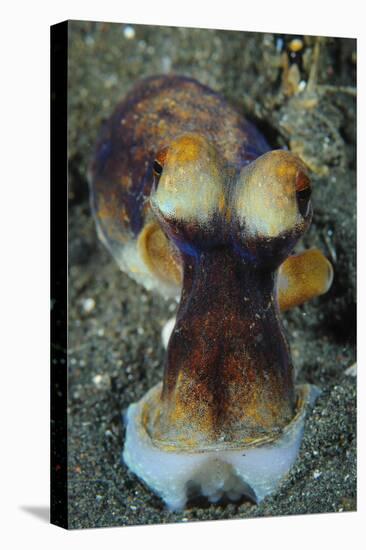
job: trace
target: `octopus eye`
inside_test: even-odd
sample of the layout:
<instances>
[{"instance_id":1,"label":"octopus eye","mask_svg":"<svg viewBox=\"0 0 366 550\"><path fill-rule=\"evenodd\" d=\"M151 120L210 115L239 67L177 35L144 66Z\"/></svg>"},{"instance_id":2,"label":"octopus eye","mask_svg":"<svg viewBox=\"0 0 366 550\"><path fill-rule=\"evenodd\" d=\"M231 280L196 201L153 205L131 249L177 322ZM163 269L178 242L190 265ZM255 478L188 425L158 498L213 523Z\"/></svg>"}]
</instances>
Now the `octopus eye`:
<instances>
[{"instance_id":1,"label":"octopus eye","mask_svg":"<svg viewBox=\"0 0 366 550\"><path fill-rule=\"evenodd\" d=\"M163 170L163 167L156 159L153 164L153 177L154 175L153 185L155 190L157 189L161 175Z\"/></svg>"},{"instance_id":2,"label":"octopus eye","mask_svg":"<svg viewBox=\"0 0 366 550\"><path fill-rule=\"evenodd\" d=\"M162 173L163 168L161 164L156 160L155 159L153 166L154 175L157 175L155 176L160 177Z\"/></svg>"},{"instance_id":3,"label":"octopus eye","mask_svg":"<svg viewBox=\"0 0 366 550\"><path fill-rule=\"evenodd\" d=\"M298 207L300 213L304 218L308 215L310 202L311 192L311 187L310 180L304 172L298 172L296 179L296 195Z\"/></svg>"},{"instance_id":4,"label":"octopus eye","mask_svg":"<svg viewBox=\"0 0 366 550\"><path fill-rule=\"evenodd\" d=\"M153 171L155 188L158 186L159 180L162 174L164 165L166 160L168 150L167 147L165 147L159 151L158 152L155 158L153 165Z\"/></svg>"}]
</instances>

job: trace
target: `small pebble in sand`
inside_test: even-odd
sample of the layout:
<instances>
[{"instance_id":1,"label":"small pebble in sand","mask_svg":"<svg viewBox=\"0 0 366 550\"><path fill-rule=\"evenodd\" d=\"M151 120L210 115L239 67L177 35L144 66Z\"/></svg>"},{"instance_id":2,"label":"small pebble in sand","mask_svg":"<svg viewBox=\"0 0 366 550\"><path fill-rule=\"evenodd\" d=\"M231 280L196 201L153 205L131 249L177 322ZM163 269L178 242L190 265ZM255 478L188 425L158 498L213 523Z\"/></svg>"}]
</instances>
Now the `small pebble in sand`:
<instances>
[{"instance_id":1,"label":"small pebble in sand","mask_svg":"<svg viewBox=\"0 0 366 550\"><path fill-rule=\"evenodd\" d=\"M303 91L306 87L307 82L303 80L299 82L298 86L298 90L299 92Z\"/></svg>"},{"instance_id":2,"label":"small pebble in sand","mask_svg":"<svg viewBox=\"0 0 366 550\"><path fill-rule=\"evenodd\" d=\"M108 89L109 89L117 85L118 83L118 78L116 74L114 73L111 74L105 77L104 82L104 87Z\"/></svg>"},{"instance_id":3,"label":"small pebble in sand","mask_svg":"<svg viewBox=\"0 0 366 550\"><path fill-rule=\"evenodd\" d=\"M82 305L83 311L86 313L91 313L94 309L96 304L94 299L92 298L87 298L83 300Z\"/></svg>"},{"instance_id":4,"label":"small pebble in sand","mask_svg":"<svg viewBox=\"0 0 366 550\"><path fill-rule=\"evenodd\" d=\"M125 26L123 30L124 37L129 40L134 38L135 36L135 29L131 26Z\"/></svg>"},{"instance_id":5,"label":"small pebble in sand","mask_svg":"<svg viewBox=\"0 0 366 550\"><path fill-rule=\"evenodd\" d=\"M85 38L85 44L88 46L93 46L95 42L95 38L92 35L88 34L87 34Z\"/></svg>"},{"instance_id":6,"label":"small pebble in sand","mask_svg":"<svg viewBox=\"0 0 366 550\"><path fill-rule=\"evenodd\" d=\"M166 74L170 72L172 65L172 61L171 57L167 56L163 56L161 62L162 68L162 72Z\"/></svg>"},{"instance_id":7,"label":"small pebble in sand","mask_svg":"<svg viewBox=\"0 0 366 550\"><path fill-rule=\"evenodd\" d=\"M109 375L105 374L98 374L93 377L93 382L98 389L108 389L110 386L110 379Z\"/></svg>"},{"instance_id":8,"label":"small pebble in sand","mask_svg":"<svg viewBox=\"0 0 366 550\"><path fill-rule=\"evenodd\" d=\"M344 371L344 374L348 376L356 377L357 375L357 363L354 363Z\"/></svg>"},{"instance_id":9,"label":"small pebble in sand","mask_svg":"<svg viewBox=\"0 0 366 550\"><path fill-rule=\"evenodd\" d=\"M173 302L169 304L168 308L170 312L175 312L177 308L177 304Z\"/></svg>"}]
</instances>

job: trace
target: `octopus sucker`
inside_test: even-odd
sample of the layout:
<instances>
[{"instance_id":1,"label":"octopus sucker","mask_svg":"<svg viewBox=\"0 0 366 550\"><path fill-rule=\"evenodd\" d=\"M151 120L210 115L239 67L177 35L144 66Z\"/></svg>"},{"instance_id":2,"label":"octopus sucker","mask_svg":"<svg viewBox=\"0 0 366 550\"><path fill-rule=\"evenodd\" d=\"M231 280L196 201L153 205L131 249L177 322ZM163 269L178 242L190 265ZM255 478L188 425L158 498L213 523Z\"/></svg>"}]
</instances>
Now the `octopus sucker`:
<instances>
[{"instance_id":1,"label":"octopus sucker","mask_svg":"<svg viewBox=\"0 0 366 550\"><path fill-rule=\"evenodd\" d=\"M244 496L257 503L274 492L295 461L300 447L307 411L313 404L320 390L310 384L296 385L289 348L279 314L327 291L332 283L333 271L331 264L319 250L312 249L293 255L296 244L308 228L312 220L311 183L308 168L299 157L285 150L271 150L262 134L218 94L192 79L178 76L158 76L141 81L118 107L104 127L97 145L90 173L91 202L99 236L123 270L145 288L179 300L176 316L164 332L166 347L163 380L125 412L126 436L122 457L124 463L173 510L184 509L191 496L203 495L211 502L217 502L223 497L236 501Z\"/></svg>"}]
</instances>

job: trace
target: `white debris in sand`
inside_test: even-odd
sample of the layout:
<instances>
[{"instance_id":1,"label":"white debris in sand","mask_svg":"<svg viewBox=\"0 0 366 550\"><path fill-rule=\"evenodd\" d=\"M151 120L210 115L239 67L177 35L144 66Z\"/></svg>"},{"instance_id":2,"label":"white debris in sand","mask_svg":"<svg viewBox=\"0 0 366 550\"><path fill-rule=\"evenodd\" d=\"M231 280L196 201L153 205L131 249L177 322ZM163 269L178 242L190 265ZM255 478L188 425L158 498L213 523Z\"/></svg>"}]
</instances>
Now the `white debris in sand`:
<instances>
[{"instance_id":1,"label":"white debris in sand","mask_svg":"<svg viewBox=\"0 0 366 550\"><path fill-rule=\"evenodd\" d=\"M89 313L93 311L95 307L96 304L94 299L92 298L87 298L83 300L82 305L83 310L85 313Z\"/></svg>"},{"instance_id":2,"label":"white debris in sand","mask_svg":"<svg viewBox=\"0 0 366 550\"><path fill-rule=\"evenodd\" d=\"M356 377L357 375L357 363L354 363L344 371L344 374L348 376Z\"/></svg>"},{"instance_id":3,"label":"white debris in sand","mask_svg":"<svg viewBox=\"0 0 366 550\"><path fill-rule=\"evenodd\" d=\"M108 389L110 386L110 379L109 375L105 374L98 374L93 377L93 382L98 389Z\"/></svg>"},{"instance_id":4,"label":"white debris in sand","mask_svg":"<svg viewBox=\"0 0 366 550\"><path fill-rule=\"evenodd\" d=\"M124 37L129 40L134 38L135 36L135 29L131 26L126 26L123 31Z\"/></svg>"},{"instance_id":5,"label":"white debris in sand","mask_svg":"<svg viewBox=\"0 0 366 550\"><path fill-rule=\"evenodd\" d=\"M176 320L176 317L174 316L166 322L162 330L161 335L163 345L165 349L167 349L170 337L174 328Z\"/></svg>"}]
</instances>

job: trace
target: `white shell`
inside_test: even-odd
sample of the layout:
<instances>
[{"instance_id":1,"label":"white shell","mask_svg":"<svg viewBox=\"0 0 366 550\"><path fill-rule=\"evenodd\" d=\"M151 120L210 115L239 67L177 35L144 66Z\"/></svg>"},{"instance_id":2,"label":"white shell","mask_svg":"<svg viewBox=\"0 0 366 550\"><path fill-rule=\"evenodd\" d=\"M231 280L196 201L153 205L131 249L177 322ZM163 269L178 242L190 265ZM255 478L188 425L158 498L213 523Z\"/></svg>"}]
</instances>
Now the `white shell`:
<instances>
[{"instance_id":1,"label":"white shell","mask_svg":"<svg viewBox=\"0 0 366 550\"><path fill-rule=\"evenodd\" d=\"M302 438L307 405L312 404L320 393L316 386L306 385L297 388L304 396L301 408L277 440L269 444L225 450L222 446L216 450L191 452L165 451L156 446L142 425L141 414L145 402L155 392L161 392L161 383L149 391L138 403L130 405L125 416L126 426L126 439L123 454L123 459L129 469L148 485L156 494L162 498L170 510L179 511L185 507L190 496L203 495L211 502L216 502L224 495L231 500L236 501L243 495L258 503L275 490L283 477L287 474L296 459Z\"/></svg>"}]
</instances>

